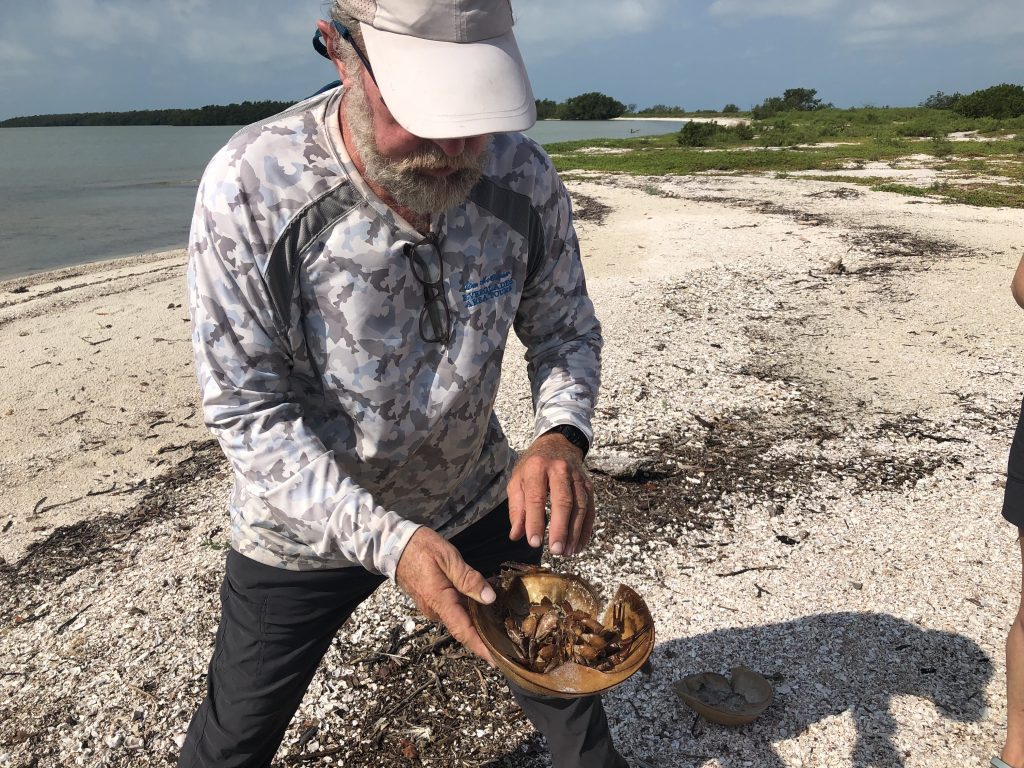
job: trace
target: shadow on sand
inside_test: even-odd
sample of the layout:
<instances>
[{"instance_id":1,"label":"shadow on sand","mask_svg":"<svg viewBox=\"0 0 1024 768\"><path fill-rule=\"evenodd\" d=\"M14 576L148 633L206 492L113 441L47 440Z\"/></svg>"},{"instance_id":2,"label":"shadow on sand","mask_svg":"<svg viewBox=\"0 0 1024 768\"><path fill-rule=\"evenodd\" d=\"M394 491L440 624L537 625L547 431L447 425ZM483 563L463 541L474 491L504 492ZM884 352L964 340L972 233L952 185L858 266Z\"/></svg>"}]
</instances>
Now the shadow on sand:
<instances>
[{"instance_id":1,"label":"shadow on sand","mask_svg":"<svg viewBox=\"0 0 1024 768\"><path fill-rule=\"evenodd\" d=\"M894 739L899 725L892 712L893 697L910 696L925 700L944 717L957 722L977 722L984 716L986 687L993 673L991 660L972 639L957 634L926 629L887 614L842 612L815 615L784 623L717 631L659 643L652 656L654 674L638 674L605 697L609 718L624 752L630 757L627 744L641 745L633 748L634 765L667 768L710 765L716 758L723 767L780 768L784 765L773 745L800 735L814 723L850 711L857 729L851 744L840 745L839 754L804 756L814 765L851 754L854 768L902 768L905 755ZM747 726L732 728L696 721L694 713L679 700L669 685L687 674L708 670L726 673L736 663L744 663L770 678L775 688L774 702L758 720ZM537 739L531 739L496 765L518 768L547 764Z\"/></svg>"}]
</instances>

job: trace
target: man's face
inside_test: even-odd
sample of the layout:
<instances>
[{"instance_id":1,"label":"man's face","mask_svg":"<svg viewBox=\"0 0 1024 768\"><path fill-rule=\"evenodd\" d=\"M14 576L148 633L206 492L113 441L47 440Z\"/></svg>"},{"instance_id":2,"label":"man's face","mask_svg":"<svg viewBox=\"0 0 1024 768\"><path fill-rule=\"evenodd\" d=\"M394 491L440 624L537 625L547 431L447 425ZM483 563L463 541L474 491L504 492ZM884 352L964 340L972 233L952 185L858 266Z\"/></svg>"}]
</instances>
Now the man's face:
<instances>
[{"instance_id":1,"label":"man's face","mask_svg":"<svg viewBox=\"0 0 1024 768\"><path fill-rule=\"evenodd\" d=\"M478 136L454 139L424 139L411 134L399 125L385 105L372 80L361 67L357 75L346 80L343 108L355 148L364 166L367 179L385 189L398 204L421 214L438 213L462 202L478 180L488 160L490 136Z\"/></svg>"}]
</instances>

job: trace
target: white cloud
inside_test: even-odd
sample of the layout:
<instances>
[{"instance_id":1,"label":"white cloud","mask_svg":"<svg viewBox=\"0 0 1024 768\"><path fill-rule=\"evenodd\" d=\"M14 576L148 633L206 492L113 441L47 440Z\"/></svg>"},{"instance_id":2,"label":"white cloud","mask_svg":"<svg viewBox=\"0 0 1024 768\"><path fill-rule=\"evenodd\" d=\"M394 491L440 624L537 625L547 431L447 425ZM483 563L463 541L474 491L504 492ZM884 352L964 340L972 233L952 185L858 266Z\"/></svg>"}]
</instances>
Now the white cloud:
<instances>
[{"instance_id":1,"label":"white cloud","mask_svg":"<svg viewBox=\"0 0 1024 768\"><path fill-rule=\"evenodd\" d=\"M67 53L80 48L96 50L106 49L112 46L155 41L161 30L160 14L154 12L151 2L140 2L133 4L109 0L52 0L51 12L52 20L46 28L53 34L61 39Z\"/></svg>"},{"instance_id":2,"label":"white cloud","mask_svg":"<svg viewBox=\"0 0 1024 768\"><path fill-rule=\"evenodd\" d=\"M4 68L31 64L37 57L31 50L22 44L12 41L0 40L0 68Z\"/></svg>"},{"instance_id":3,"label":"white cloud","mask_svg":"<svg viewBox=\"0 0 1024 768\"><path fill-rule=\"evenodd\" d=\"M183 59L187 62L248 65L252 66L282 59L282 51L294 47L296 57L306 54L306 49L299 47L298 41L304 36L313 37L318 8L311 4L305 9L268 0L249 0L243 10L239 3L224 3L213 0L55 0L49 0L49 21L46 26L62 42L56 50L71 56L82 50L103 50L118 46L146 46L152 48L154 57L167 62Z\"/></svg>"},{"instance_id":4,"label":"white cloud","mask_svg":"<svg viewBox=\"0 0 1024 768\"><path fill-rule=\"evenodd\" d=\"M783 17L813 19L833 27L839 40L852 45L875 45L896 42L923 43L1006 39L1024 34L1024 17L1019 0L930 0L926 3L915 0L874 0L864 3L851 3L840 0L713 0L708 7L708 14L735 22L756 18Z\"/></svg>"},{"instance_id":5,"label":"white cloud","mask_svg":"<svg viewBox=\"0 0 1024 768\"><path fill-rule=\"evenodd\" d=\"M685 20L686 13L679 10L680 3L671 3L665 0L593 0L583 3L573 3L562 0L517 0L514 4L517 40L525 47L534 47L534 53L543 53L536 48L537 44L557 42L560 47L570 47L585 43L611 39L617 36L641 33L666 22L679 23Z\"/></svg>"},{"instance_id":6,"label":"white cloud","mask_svg":"<svg viewBox=\"0 0 1024 768\"><path fill-rule=\"evenodd\" d=\"M39 57L29 48L18 42L7 40L0 40L0 80L15 81L25 77L31 72Z\"/></svg>"},{"instance_id":7,"label":"white cloud","mask_svg":"<svg viewBox=\"0 0 1024 768\"><path fill-rule=\"evenodd\" d=\"M235 13L202 13L203 23L184 24L179 43L186 58L194 62L227 63L253 67L288 57L315 56L311 44L301 45L303 38L312 39L316 18L308 17L290 8L280 8L275 4L260 16L260 23L240 25Z\"/></svg>"},{"instance_id":8,"label":"white cloud","mask_svg":"<svg viewBox=\"0 0 1024 768\"><path fill-rule=\"evenodd\" d=\"M854 44L880 44L896 41L908 41L920 43L973 41L1006 39L1024 34L1024 15L1021 11L1019 0L978 0L968 3L957 0L933 0L925 5L913 0L889 0L885 2L873 2L851 14L844 36L845 41Z\"/></svg>"},{"instance_id":9,"label":"white cloud","mask_svg":"<svg viewBox=\"0 0 1024 768\"><path fill-rule=\"evenodd\" d=\"M749 18L778 16L791 17L818 17L842 7L841 0L713 0L707 11L714 16Z\"/></svg>"},{"instance_id":10,"label":"white cloud","mask_svg":"<svg viewBox=\"0 0 1024 768\"><path fill-rule=\"evenodd\" d=\"M229 63L256 65L282 60L282 52L299 57L312 50L308 43L314 31L316 18L325 13L326 0L283 3L278 0L246 0L245 4L220 0L37 0L32 16L42 16L42 26L61 41L56 56L73 58L76 53L109 49L118 46L154 46L155 55L168 62L182 58L190 62ZM523 49L530 48L531 58L578 46L611 40L618 36L641 34L668 24L683 26L699 14L703 0L515 0L516 34Z\"/></svg>"}]
</instances>

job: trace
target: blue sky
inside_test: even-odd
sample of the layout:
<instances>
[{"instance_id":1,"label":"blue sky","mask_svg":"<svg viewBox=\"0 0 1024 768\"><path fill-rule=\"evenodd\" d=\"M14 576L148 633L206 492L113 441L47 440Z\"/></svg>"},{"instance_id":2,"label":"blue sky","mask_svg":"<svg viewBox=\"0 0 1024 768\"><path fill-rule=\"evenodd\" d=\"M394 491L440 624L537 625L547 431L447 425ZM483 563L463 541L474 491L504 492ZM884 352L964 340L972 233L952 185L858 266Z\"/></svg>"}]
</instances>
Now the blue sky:
<instances>
[{"instance_id":1,"label":"blue sky","mask_svg":"<svg viewBox=\"0 0 1024 768\"><path fill-rule=\"evenodd\" d=\"M914 105L937 90L966 92L1002 82L1024 83L1024 10L1018 0L513 0L519 40L537 97L560 100L595 89L641 107L660 102L692 109L719 108L730 101L746 108L789 87L810 87L837 106ZM0 119L27 114L198 106L247 100L298 100L334 77L329 66L309 45L315 20L325 14L322 2L261 0L0 0Z\"/></svg>"}]
</instances>

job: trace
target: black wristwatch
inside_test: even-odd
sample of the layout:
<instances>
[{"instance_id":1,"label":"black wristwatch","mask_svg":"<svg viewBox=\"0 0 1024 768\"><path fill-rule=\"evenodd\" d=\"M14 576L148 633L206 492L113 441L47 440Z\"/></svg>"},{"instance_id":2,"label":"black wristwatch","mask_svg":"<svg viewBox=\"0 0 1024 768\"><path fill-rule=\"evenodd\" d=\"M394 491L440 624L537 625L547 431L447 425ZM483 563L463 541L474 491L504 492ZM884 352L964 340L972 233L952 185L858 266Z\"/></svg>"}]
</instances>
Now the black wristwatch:
<instances>
[{"instance_id":1,"label":"black wristwatch","mask_svg":"<svg viewBox=\"0 0 1024 768\"><path fill-rule=\"evenodd\" d=\"M590 446L590 442L584 433L575 426L567 424L561 424L550 429L545 434L555 433L560 434L564 437L573 445L581 449L585 458L589 450Z\"/></svg>"}]
</instances>

